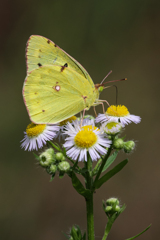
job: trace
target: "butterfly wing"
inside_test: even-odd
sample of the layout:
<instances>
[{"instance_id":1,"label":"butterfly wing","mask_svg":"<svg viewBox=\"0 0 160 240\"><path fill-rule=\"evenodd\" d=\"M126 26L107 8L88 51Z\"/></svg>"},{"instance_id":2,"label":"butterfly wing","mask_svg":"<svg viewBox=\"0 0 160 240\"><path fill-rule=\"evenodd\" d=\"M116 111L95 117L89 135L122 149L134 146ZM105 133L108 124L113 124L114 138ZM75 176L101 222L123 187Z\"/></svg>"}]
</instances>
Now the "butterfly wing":
<instances>
[{"instance_id":1,"label":"butterfly wing","mask_svg":"<svg viewBox=\"0 0 160 240\"><path fill-rule=\"evenodd\" d=\"M31 121L38 124L53 124L59 122L76 114L84 109L84 108L89 107L94 103L95 99L95 87L90 84L87 79L77 72L67 67L63 69L61 66L49 65L51 66L43 66L30 72L26 78L23 89L23 93L24 101L28 111Z\"/></svg>"},{"instance_id":2,"label":"butterfly wing","mask_svg":"<svg viewBox=\"0 0 160 240\"><path fill-rule=\"evenodd\" d=\"M44 37L36 35L32 35L29 39L27 43L26 55L27 67L27 73L41 66L48 65L58 65L63 66L67 63L68 67L75 71L85 78L93 85L93 82L87 71L83 68L81 64L56 45L55 43L48 39Z\"/></svg>"}]
</instances>

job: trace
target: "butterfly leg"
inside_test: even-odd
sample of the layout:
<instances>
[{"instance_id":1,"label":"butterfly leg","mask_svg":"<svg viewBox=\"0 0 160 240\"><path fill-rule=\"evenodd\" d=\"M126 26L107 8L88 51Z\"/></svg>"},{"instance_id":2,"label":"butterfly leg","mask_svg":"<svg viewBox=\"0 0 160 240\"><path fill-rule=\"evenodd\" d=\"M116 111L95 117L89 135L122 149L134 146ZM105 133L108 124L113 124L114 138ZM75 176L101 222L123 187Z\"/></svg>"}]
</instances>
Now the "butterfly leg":
<instances>
[{"instance_id":1,"label":"butterfly leg","mask_svg":"<svg viewBox=\"0 0 160 240\"><path fill-rule=\"evenodd\" d=\"M97 117L97 113L95 107L96 106L93 106L94 112L96 117Z\"/></svg>"},{"instance_id":2,"label":"butterfly leg","mask_svg":"<svg viewBox=\"0 0 160 240\"><path fill-rule=\"evenodd\" d=\"M83 115L80 123L80 127L82 127L82 125L85 113L86 109L83 110Z\"/></svg>"},{"instance_id":3,"label":"butterfly leg","mask_svg":"<svg viewBox=\"0 0 160 240\"><path fill-rule=\"evenodd\" d=\"M102 102L108 103L107 104L112 110L112 111L116 113L116 112L111 106L108 102L109 101L103 100L99 100L101 105L102 104L104 104ZM103 108L104 110L104 105Z\"/></svg>"}]
</instances>

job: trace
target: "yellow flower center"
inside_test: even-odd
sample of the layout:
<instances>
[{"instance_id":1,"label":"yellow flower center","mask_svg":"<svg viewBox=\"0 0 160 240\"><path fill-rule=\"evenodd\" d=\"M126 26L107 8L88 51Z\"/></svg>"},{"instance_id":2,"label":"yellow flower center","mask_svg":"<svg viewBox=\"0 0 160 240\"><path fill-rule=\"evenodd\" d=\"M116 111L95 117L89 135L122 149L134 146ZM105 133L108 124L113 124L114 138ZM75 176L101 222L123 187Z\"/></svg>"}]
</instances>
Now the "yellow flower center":
<instances>
[{"instance_id":1,"label":"yellow flower center","mask_svg":"<svg viewBox=\"0 0 160 240\"><path fill-rule=\"evenodd\" d=\"M90 125L86 125L88 126L83 126L81 129L76 135L74 139L76 145L81 148L89 148L93 146L96 143L97 139L97 135L92 131L98 129L99 131L99 129Z\"/></svg>"},{"instance_id":2,"label":"yellow flower center","mask_svg":"<svg viewBox=\"0 0 160 240\"><path fill-rule=\"evenodd\" d=\"M107 123L106 126L108 129L112 129L112 128L117 126L117 123L115 122L109 122L111 123Z\"/></svg>"},{"instance_id":3,"label":"yellow flower center","mask_svg":"<svg viewBox=\"0 0 160 240\"><path fill-rule=\"evenodd\" d=\"M26 131L26 132L29 138L30 137L31 138L37 136L43 132L46 127L46 124L37 124L31 123L27 126Z\"/></svg>"},{"instance_id":4,"label":"yellow flower center","mask_svg":"<svg viewBox=\"0 0 160 240\"><path fill-rule=\"evenodd\" d=\"M75 116L73 116L64 120L59 123L61 127L62 126L65 125L69 122L71 123L73 121L77 119L77 117Z\"/></svg>"},{"instance_id":5,"label":"yellow flower center","mask_svg":"<svg viewBox=\"0 0 160 240\"><path fill-rule=\"evenodd\" d=\"M120 117L127 116L129 113L128 109L123 105L117 105L119 106L112 105L107 109L106 113L111 116L115 116Z\"/></svg>"}]
</instances>

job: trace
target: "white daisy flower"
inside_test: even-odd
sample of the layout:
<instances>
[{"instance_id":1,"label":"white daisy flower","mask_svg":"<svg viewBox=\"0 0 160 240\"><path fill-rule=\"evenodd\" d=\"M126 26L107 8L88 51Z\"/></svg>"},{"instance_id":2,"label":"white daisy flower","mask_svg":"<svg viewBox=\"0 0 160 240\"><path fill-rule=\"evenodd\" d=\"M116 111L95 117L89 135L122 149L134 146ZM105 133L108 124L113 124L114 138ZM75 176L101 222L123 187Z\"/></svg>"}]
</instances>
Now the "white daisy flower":
<instances>
[{"instance_id":1,"label":"white daisy flower","mask_svg":"<svg viewBox=\"0 0 160 240\"><path fill-rule=\"evenodd\" d=\"M77 120L77 117L76 116L72 116L72 117L66 119L58 123L59 128L60 127L58 132L57 133L56 138L58 138L59 142L62 138L63 140L66 136L66 134L64 132L65 127L68 122L71 123L76 120Z\"/></svg>"},{"instance_id":2,"label":"white daisy flower","mask_svg":"<svg viewBox=\"0 0 160 240\"><path fill-rule=\"evenodd\" d=\"M88 152L92 160L94 161L100 158L100 155L105 155L107 152L106 148L110 147L111 141L106 138L106 134L102 134L102 133L94 124L94 120L84 119L81 127L79 122L77 121L73 122L73 125L70 123L67 124L65 133L69 136L65 139L65 144L63 145L66 149L67 150L66 154L71 158L74 160L83 161L87 161L87 152Z\"/></svg>"},{"instance_id":3,"label":"white daisy flower","mask_svg":"<svg viewBox=\"0 0 160 240\"><path fill-rule=\"evenodd\" d=\"M24 132L25 135L23 140L20 142L22 142L21 147L25 149L26 151L28 148L28 151L34 150L38 150L38 148L42 148L45 143L46 145L46 142L53 139L56 135L58 130L59 130L59 126L55 125L37 124L31 123L27 126L26 131L27 132Z\"/></svg>"},{"instance_id":4,"label":"white daisy flower","mask_svg":"<svg viewBox=\"0 0 160 240\"><path fill-rule=\"evenodd\" d=\"M122 124L121 123L113 122L104 122L101 126L101 128L99 128L103 131L101 132L104 132L109 135L114 135L120 132L122 128Z\"/></svg>"},{"instance_id":5,"label":"white daisy flower","mask_svg":"<svg viewBox=\"0 0 160 240\"><path fill-rule=\"evenodd\" d=\"M106 114L99 114L96 120L97 124L99 122L103 123L102 122L110 121L108 122L121 122L122 126L128 125L129 123L133 122L137 124L140 123L141 119L139 116L134 115L130 114L128 110L124 105L120 105L116 106L114 105L112 105L107 109Z\"/></svg>"}]
</instances>

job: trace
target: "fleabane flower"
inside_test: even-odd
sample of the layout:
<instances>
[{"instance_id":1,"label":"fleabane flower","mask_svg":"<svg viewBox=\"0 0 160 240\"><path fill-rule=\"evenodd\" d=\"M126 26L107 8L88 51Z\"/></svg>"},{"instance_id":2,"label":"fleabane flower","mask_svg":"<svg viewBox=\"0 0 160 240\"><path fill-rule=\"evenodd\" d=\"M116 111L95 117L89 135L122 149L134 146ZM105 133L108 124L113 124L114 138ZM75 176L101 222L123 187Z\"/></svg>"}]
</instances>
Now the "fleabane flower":
<instances>
[{"instance_id":1,"label":"fleabane flower","mask_svg":"<svg viewBox=\"0 0 160 240\"><path fill-rule=\"evenodd\" d=\"M114 135L120 132L122 128L122 124L117 122L104 122L101 126L101 128L100 129L104 132L109 135Z\"/></svg>"},{"instance_id":2,"label":"fleabane flower","mask_svg":"<svg viewBox=\"0 0 160 240\"><path fill-rule=\"evenodd\" d=\"M93 161L94 161L100 158L100 155L105 155L107 152L106 148L110 147L111 141L106 138L106 134L103 134L96 126L95 128L94 122L93 120L85 119L84 119L81 127L80 122L77 121L73 122L73 126L72 124L68 123L66 127L65 132L68 136L65 140L65 142L63 146L65 147L67 151L66 154L71 158L74 160L83 161L87 161L87 152L88 152L92 160Z\"/></svg>"},{"instance_id":3,"label":"fleabane flower","mask_svg":"<svg viewBox=\"0 0 160 240\"><path fill-rule=\"evenodd\" d=\"M59 128L60 126L58 133L57 131L56 139L57 137L60 142L61 138L63 139L67 136L66 135L64 132L65 127L67 123L71 123L76 120L77 120L77 117L76 116L72 116L72 117L66 119L58 123Z\"/></svg>"},{"instance_id":4,"label":"fleabane flower","mask_svg":"<svg viewBox=\"0 0 160 240\"><path fill-rule=\"evenodd\" d=\"M37 148L42 148L45 143L46 145L46 142L53 139L56 135L58 130L59 130L59 126L55 125L37 124L31 123L27 126L26 131L27 132L24 132L25 135L23 140L20 142L22 142L21 147L25 149L26 151L28 148L28 151L37 150L39 149Z\"/></svg>"},{"instance_id":5,"label":"fleabane flower","mask_svg":"<svg viewBox=\"0 0 160 240\"><path fill-rule=\"evenodd\" d=\"M116 105L112 105L107 109L106 114L99 114L97 118L96 117L96 122L104 122L108 121L109 122L120 122L124 128L125 125L127 125L132 122L134 122L136 124L140 123L141 119L139 116L133 115L129 113L128 108L123 105L122 105L114 106Z\"/></svg>"}]
</instances>

